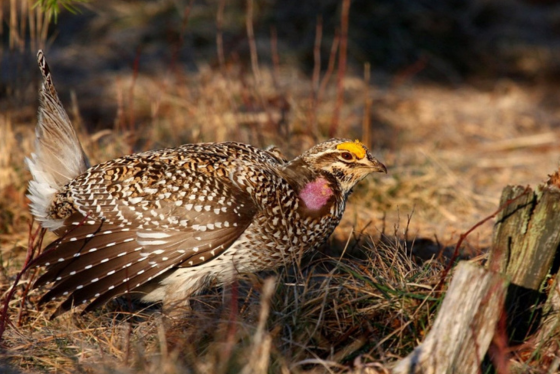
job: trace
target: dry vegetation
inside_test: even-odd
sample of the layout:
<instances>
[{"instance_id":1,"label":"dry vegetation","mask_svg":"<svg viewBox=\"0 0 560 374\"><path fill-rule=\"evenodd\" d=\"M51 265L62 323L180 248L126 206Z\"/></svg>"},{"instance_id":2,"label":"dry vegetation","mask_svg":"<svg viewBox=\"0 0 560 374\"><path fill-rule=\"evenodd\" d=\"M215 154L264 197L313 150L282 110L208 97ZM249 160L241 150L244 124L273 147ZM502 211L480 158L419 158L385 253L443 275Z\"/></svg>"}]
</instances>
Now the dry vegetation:
<instances>
[{"instance_id":1,"label":"dry vegetation","mask_svg":"<svg viewBox=\"0 0 560 374\"><path fill-rule=\"evenodd\" d=\"M8 304L9 321L1 341L0 372L112 373L254 373L277 372L341 373L361 369L381 372L419 343L428 330L444 294L434 290L441 278L444 265L460 234L496 210L501 189L508 184L537 185L557 168L560 156L557 106L547 104L552 88L546 84L534 86L503 78L484 85L439 85L418 80L408 70L395 76L373 71L371 82L353 69L336 85L336 66L329 78L328 53L323 53L321 72L307 73L290 60L286 51L271 52L265 60L258 52L272 47L250 38L248 54L261 59L260 64L244 63L227 54L214 65L198 61L195 73L171 63L155 62L158 68L142 70L132 57L129 70L119 71L97 68L107 54L103 40L96 46L75 45L52 53L46 49L57 86L93 164L130 152L191 142L237 140L264 146L275 144L292 157L329 134L340 88L345 91L335 134L359 139L369 130L369 143L389 168L390 174L363 182L352 197L343 222L326 248L303 259L302 263L278 272L244 276L231 286L212 289L192 301L192 310L185 319L171 320L161 314L158 306L136 305L122 298L95 312L84 315L70 313L49 321L49 309L37 310L35 303L42 290L27 291L37 272L26 272ZM15 19L6 17L13 3L0 1L5 19L10 19L10 51L4 42L0 70L11 68L16 76L1 88L0 141L0 291L4 302L17 273L22 269L27 252L37 244L24 192L29 178L23 159L32 152L38 73L30 53L47 41L41 12L22 5ZM140 9L131 2L113 5L109 1L91 5L100 8L92 27L100 29L127 12L145 20L169 10L166 1ZM490 241L491 221L469 236L460 254L481 262ZM65 78L65 66L85 65L92 69L87 76ZM512 357L535 366L535 372L547 372L531 353ZM37 26L26 32L22 25L27 22ZM10 58L18 48L24 58ZM70 94L74 87L88 95ZM193 7L191 17L205 11ZM31 45L20 37L31 34ZM184 28L190 14L184 9ZM441 252L445 256L423 261ZM323 42L329 51L333 40ZM16 39L13 30L22 30Z\"/></svg>"}]
</instances>

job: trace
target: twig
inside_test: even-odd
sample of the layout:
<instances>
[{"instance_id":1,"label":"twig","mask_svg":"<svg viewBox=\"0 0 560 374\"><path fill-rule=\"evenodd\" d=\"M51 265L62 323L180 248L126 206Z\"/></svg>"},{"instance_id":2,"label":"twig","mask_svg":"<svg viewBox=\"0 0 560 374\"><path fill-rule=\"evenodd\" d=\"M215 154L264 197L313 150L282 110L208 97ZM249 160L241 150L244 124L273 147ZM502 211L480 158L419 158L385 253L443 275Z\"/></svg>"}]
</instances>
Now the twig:
<instances>
[{"instance_id":1,"label":"twig","mask_svg":"<svg viewBox=\"0 0 560 374\"><path fill-rule=\"evenodd\" d=\"M267 104L265 109L267 113L269 121L275 125L277 133L281 135L286 141L290 142L290 130L289 121L286 119L289 108L288 100L285 99L286 95L280 84L280 59L278 51L278 40L276 27L273 25L271 28L271 51L273 67L272 73L273 83L278 100L276 106L280 113L280 120L274 121Z\"/></svg>"},{"instance_id":2,"label":"twig","mask_svg":"<svg viewBox=\"0 0 560 374\"><path fill-rule=\"evenodd\" d=\"M218 9L216 19L216 45L218 58L220 69L225 77L224 67L225 69L225 62L223 46L223 29L222 31L223 23L223 16L225 5L226 0L220 0L218 5Z\"/></svg>"},{"instance_id":3,"label":"twig","mask_svg":"<svg viewBox=\"0 0 560 374\"><path fill-rule=\"evenodd\" d=\"M363 139L363 143L367 146L373 146L370 142L370 112L371 100L369 96L370 76L370 63L368 62L364 64L364 78L365 88L364 97L365 95L364 102L364 112L362 126Z\"/></svg>"},{"instance_id":4,"label":"twig","mask_svg":"<svg viewBox=\"0 0 560 374\"><path fill-rule=\"evenodd\" d=\"M127 322L126 323L127 328L125 334L124 350L125 354L124 359L124 364L128 366L130 358L131 337L132 333L132 327L131 323Z\"/></svg>"},{"instance_id":5,"label":"twig","mask_svg":"<svg viewBox=\"0 0 560 374\"><path fill-rule=\"evenodd\" d=\"M33 222L29 223L29 237L26 257L24 263L23 268L16 276L11 288L4 301L2 313L0 315L0 343L2 342L3 334L5 331L6 326L9 322L8 316L9 302L13 297L17 289L20 280L23 275L33 263L34 255L35 257L36 248L40 248L46 230L39 226L34 233L32 232Z\"/></svg>"},{"instance_id":6,"label":"twig","mask_svg":"<svg viewBox=\"0 0 560 374\"><path fill-rule=\"evenodd\" d=\"M255 80L256 86L259 87L261 79L257 52L254 32L253 25L253 0L247 0L246 28L249 42L251 61L252 70Z\"/></svg>"},{"instance_id":7,"label":"twig","mask_svg":"<svg viewBox=\"0 0 560 374\"><path fill-rule=\"evenodd\" d=\"M261 306L257 325L257 329L252 339L253 355L249 358L248 362L240 372L241 374L245 374L259 372L269 372L270 353L272 344L272 338L266 328L267 321L270 313L271 298L275 289L276 283L274 278L269 278L265 280L262 288L260 306Z\"/></svg>"},{"instance_id":8,"label":"twig","mask_svg":"<svg viewBox=\"0 0 560 374\"><path fill-rule=\"evenodd\" d=\"M192 9L194 2L194 0L190 0L190 1L188 5L185 9L183 13L183 20L181 28L181 33L180 37L181 43L184 41L184 33L186 30L188 24L190 13Z\"/></svg>"},{"instance_id":9,"label":"twig","mask_svg":"<svg viewBox=\"0 0 560 374\"><path fill-rule=\"evenodd\" d=\"M167 342L166 336L166 332L162 317L160 315L156 320L156 324L158 336L158 338L160 346L160 352L162 360L165 361L169 359L168 340Z\"/></svg>"},{"instance_id":10,"label":"twig","mask_svg":"<svg viewBox=\"0 0 560 374\"><path fill-rule=\"evenodd\" d=\"M224 47L223 42L223 23L226 0L220 0L219 2L217 14L216 19L216 27L217 31L216 40L216 45L221 74L224 79L226 88L227 98L230 104L230 110L234 112L237 111L237 107L236 102L232 96L232 92L234 91L231 87L231 82L230 75L226 66L225 59ZM233 130L237 132L239 131L239 126L233 126ZM234 136L238 137L239 135Z\"/></svg>"},{"instance_id":11,"label":"twig","mask_svg":"<svg viewBox=\"0 0 560 374\"><path fill-rule=\"evenodd\" d=\"M117 77L115 82L116 90L116 98L117 110L115 118L114 126L116 131L125 132L124 108L124 104L123 91L120 79Z\"/></svg>"},{"instance_id":12,"label":"twig","mask_svg":"<svg viewBox=\"0 0 560 374\"><path fill-rule=\"evenodd\" d=\"M274 86L278 91L279 87L280 65L280 60L278 50L278 46L277 29L273 24L271 27L271 54L273 66L273 82Z\"/></svg>"},{"instance_id":13,"label":"twig","mask_svg":"<svg viewBox=\"0 0 560 374\"><path fill-rule=\"evenodd\" d=\"M31 259L36 258L35 253L37 248L42 248L43 241L46 230L42 229L40 225L36 230L35 233L32 233L33 222L29 223L28 244L28 249L31 248ZM22 294L18 316L17 323L17 327L21 326L23 315L23 311L27 297L33 283L33 281L38 271L38 268L34 268L36 269L30 277L25 289ZM36 244L35 242L36 238L38 240Z\"/></svg>"},{"instance_id":14,"label":"twig","mask_svg":"<svg viewBox=\"0 0 560 374\"><path fill-rule=\"evenodd\" d=\"M220 361L225 364L230 360L232 352L234 346L236 341L237 325L238 308L239 286L238 281L236 278L229 287L231 292L230 293L230 311L228 321L228 325L227 329L225 347L221 350Z\"/></svg>"},{"instance_id":15,"label":"twig","mask_svg":"<svg viewBox=\"0 0 560 374\"><path fill-rule=\"evenodd\" d=\"M141 52L141 48L138 48L133 62L133 71L132 80L129 88L128 95L128 130L130 134L128 143L129 149L129 153L134 153L134 145L136 141L135 121L134 100L134 90L139 70Z\"/></svg>"},{"instance_id":16,"label":"twig","mask_svg":"<svg viewBox=\"0 0 560 374\"><path fill-rule=\"evenodd\" d=\"M312 136L316 142L318 138L317 114L318 100L318 94L320 83L321 59L321 51L320 51L322 36L322 17L318 15L316 25L316 32L314 46L314 65L312 79L311 101L310 116L310 121L309 119L311 136Z\"/></svg>"},{"instance_id":17,"label":"twig","mask_svg":"<svg viewBox=\"0 0 560 374\"><path fill-rule=\"evenodd\" d=\"M246 27L250 50L252 71L255 79L255 88L260 106L266 112L269 124L274 124L269 106L266 103L261 91L261 75L258 60L258 55L255 38L253 24L253 0L247 0L247 4ZM264 143L264 139L262 135L262 131L255 131L260 144Z\"/></svg>"},{"instance_id":18,"label":"twig","mask_svg":"<svg viewBox=\"0 0 560 374\"><path fill-rule=\"evenodd\" d=\"M459 254L459 250L463 242L472 232L485 223L491 219L495 217L503 210L523 196L532 191L528 185L523 192L519 195L513 199L509 199L494 212L494 213L480 221L473 226L467 231L465 233L461 234L459 240L456 245L453 254L450 259L446 267L443 271L439 282L436 287L436 291L440 291L442 288L447 276Z\"/></svg>"},{"instance_id":19,"label":"twig","mask_svg":"<svg viewBox=\"0 0 560 374\"><path fill-rule=\"evenodd\" d=\"M322 31L323 27L322 22L322 17L319 15L316 22L316 32L314 46L314 66L312 80L312 84L313 92L316 94L319 88L320 79L321 61L321 50L320 50L322 38Z\"/></svg>"},{"instance_id":20,"label":"twig","mask_svg":"<svg viewBox=\"0 0 560 374\"><path fill-rule=\"evenodd\" d=\"M190 0L189 4L185 8L183 12L183 18L180 31L179 33L179 37L177 41L173 46L172 57L170 63L170 67L171 71L176 72L176 62L178 58L179 53L184 43L184 34L186 30L188 24L190 13L194 4L194 0Z\"/></svg>"},{"instance_id":21,"label":"twig","mask_svg":"<svg viewBox=\"0 0 560 374\"><path fill-rule=\"evenodd\" d=\"M336 59L336 52L337 54L340 38L338 30L335 33L335 35L331 48L327 70L321 81L317 95L317 106L321 101L321 99L332 74L333 73Z\"/></svg>"},{"instance_id":22,"label":"twig","mask_svg":"<svg viewBox=\"0 0 560 374\"><path fill-rule=\"evenodd\" d=\"M341 37L339 53L337 79L337 93L335 107L332 121L329 133L330 138L335 137L338 131L341 107L342 106L344 90L343 85L343 81L346 69L348 32L348 24L350 4L350 0L343 0L342 4L341 19Z\"/></svg>"},{"instance_id":23,"label":"twig","mask_svg":"<svg viewBox=\"0 0 560 374\"><path fill-rule=\"evenodd\" d=\"M17 324L16 324L19 328L22 324L23 312L25 307L25 303L27 299L27 297L33 283L33 281L38 272L38 268L35 268L33 273L29 278L29 280L22 294L19 311L18 313ZM42 243L43 236L41 236L41 241ZM38 246L41 247L41 245Z\"/></svg>"},{"instance_id":24,"label":"twig","mask_svg":"<svg viewBox=\"0 0 560 374\"><path fill-rule=\"evenodd\" d=\"M45 48L48 35L49 24L50 24L52 17L51 18L52 11L48 10L50 11L44 12L42 20L41 18L40 28L41 32L40 33L41 48Z\"/></svg>"},{"instance_id":25,"label":"twig","mask_svg":"<svg viewBox=\"0 0 560 374\"><path fill-rule=\"evenodd\" d=\"M39 49L43 49L43 46L39 47L37 45L37 37L38 33L37 28L39 22L38 20L40 17L40 10L31 8L28 12L28 22L30 41L30 47L31 51L35 51ZM0 13L0 20L2 20L2 17Z\"/></svg>"},{"instance_id":26,"label":"twig","mask_svg":"<svg viewBox=\"0 0 560 374\"><path fill-rule=\"evenodd\" d=\"M10 32L9 33L9 44L10 50L15 50L18 45L22 50L21 42L21 38L19 34L18 25L17 13L16 0L10 0L10 11L9 28Z\"/></svg>"}]
</instances>

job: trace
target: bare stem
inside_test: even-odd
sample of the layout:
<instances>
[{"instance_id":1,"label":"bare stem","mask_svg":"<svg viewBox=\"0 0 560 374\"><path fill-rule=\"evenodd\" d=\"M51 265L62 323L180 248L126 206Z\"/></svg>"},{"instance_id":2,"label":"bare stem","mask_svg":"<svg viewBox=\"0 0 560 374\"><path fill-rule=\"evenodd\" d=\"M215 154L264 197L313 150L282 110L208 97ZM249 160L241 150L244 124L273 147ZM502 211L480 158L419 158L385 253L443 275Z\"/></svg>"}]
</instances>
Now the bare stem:
<instances>
[{"instance_id":1,"label":"bare stem","mask_svg":"<svg viewBox=\"0 0 560 374\"><path fill-rule=\"evenodd\" d=\"M337 93L335 107L331 127L329 133L330 137L335 137L338 131L340 117L340 113L343 100L344 89L343 88L343 81L346 69L347 51L348 29L348 24L350 4L350 0L343 0L342 4L341 19L341 31L339 55L339 60L337 76Z\"/></svg>"},{"instance_id":2,"label":"bare stem","mask_svg":"<svg viewBox=\"0 0 560 374\"><path fill-rule=\"evenodd\" d=\"M260 71L259 67L257 50L256 45L253 24L253 0L247 0L246 28L249 42L252 69L255 80L257 87L259 86L260 82Z\"/></svg>"},{"instance_id":3,"label":"bare stem","mask_svg":"<svg viewBox=\"0 0 560 374\"><path fill-rule=\"evenodd\" d=\"M275 26L271 26L271 51L273 67L273 82L276 89L280 88L279 87L280 62L279 53L278 55L277 31Z\"/></svg>"},{"instance_id":4,"label":"bare stem","mask_svg":"<svg viewBox=\"0 0 560 374\"><path fill-rule=\"evenodd\" d=\"M338 31L337 31L333 40L331 48L327 70L321 81L317 95L317 103L320 103L325 90L327 85L334 70L336 59L336 55L338 48L340 37Z\"/></svg>"},{"instance_id":5,"label":"bare stem","mask_svg":"<svg viewBox=\"0 0 560 374\"><path fill-rule=\"evenodd\" d=\"M366 146L371 146L370 131L370 114L371 100L369 96L370 76L370 63L365 63L364 66L364 110L362 126L362 131L363 141Z\"/></svg>"},{"instance_id":6,"label":"bare stem","mask_svg":"<svg viewBox=\"0 0 560 374\"><path fill-rule=\"evenodd\" d=\"M317 16L316 31L314 47L314 64L312 80L311 105L310 112L310 131L313 138L317 140L318 135L317 116L318 98L318 94L320 83L321 59L321 53L320 49L322 38L322 16Z\"/></svg>"},{"instance_id":7,"label":"bare stem","mask_svg":"<svg viewBox=\"0 0 560 374\"><path fill-rule=\"evenodd\" d=\"M218 59L220 67L223 75L224 69L225 62L223 46L223 16L225 5L226 0L220 0L219 2L217 14L216 19L216 43Z\"/></svg>"}]
</instances>

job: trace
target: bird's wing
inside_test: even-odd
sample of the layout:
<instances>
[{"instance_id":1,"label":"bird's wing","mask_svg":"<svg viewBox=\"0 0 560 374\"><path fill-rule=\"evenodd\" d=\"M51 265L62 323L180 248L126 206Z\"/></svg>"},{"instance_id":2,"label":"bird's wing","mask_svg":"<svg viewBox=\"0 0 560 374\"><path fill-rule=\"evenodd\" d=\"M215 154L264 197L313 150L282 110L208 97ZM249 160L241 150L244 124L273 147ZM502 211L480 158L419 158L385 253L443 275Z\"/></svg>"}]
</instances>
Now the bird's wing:
<instances>
[{"instance_id":1,"label":"bird's wing","mask_svg":"<svg viewBox=\"0 0 560 374\"><path fill-rule=\"evenodd\" d=\"M60 313L70 309L72 305L89 304L86 310L91 310L115 296L132 291L144 283L172 268L180 266L196 266L220 255L240 236L251 223L257 209L250 194L233 183L229 175L217 173L210 174L199 162L194 169L178 170L174 167L156 162L148 162L136 171L125 173L120 166L107 167L89 172L82 188L77 181L72 192L73 203L82 211L68 218L66 224L66 231L59 240L52 243L36 261L36 266L47 265L47 272L36 282L35 287L53 281L53 288L41 298L42 303L61 296L66 298L59 308ZM160 181L166 182L166 188L159 188Z\"/></svg>"}]
</instances>

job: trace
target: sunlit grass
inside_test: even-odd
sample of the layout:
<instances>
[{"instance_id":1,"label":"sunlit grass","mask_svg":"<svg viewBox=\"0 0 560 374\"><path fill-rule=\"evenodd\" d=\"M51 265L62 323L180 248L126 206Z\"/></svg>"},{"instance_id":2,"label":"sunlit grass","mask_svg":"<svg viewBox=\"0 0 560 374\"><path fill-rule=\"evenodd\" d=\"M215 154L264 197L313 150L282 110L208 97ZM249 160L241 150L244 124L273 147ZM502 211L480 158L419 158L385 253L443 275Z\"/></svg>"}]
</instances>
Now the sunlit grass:
<instances>
[{"instance_id":1,"label":"sunlit grass","mask_svg":"<svg viewBox=\"0 0 560 374\"><path fill-rule=\"evenodd\" d=\"M526 119L542 93L511 83L511 88L480 91L466 85L459 89L415 83L372 85L350 72L344 80L345 94L337 136L362 139L366 97L371 100L371 142L375 154L388 166L390 174L362 181L351 198L344 219L329 243L319 252L305 257L301 265L240 278L232 287L210 289L191 302L191 311L178 321L162 317L159 305L148 307L120 299L90 314L69 313L50 321L51 306L40 310L35 306L42 290L35 290L23 298L32 273L24 275L9 306L10 323L4 335L2 359L21 370L31 372L149 373L202 372L347 372L376 362L386 367L415 348L429 330L444 294L435 292L445 258L424 261L439 252L448 253L460 234L496 209L501 189L508 184L537 184L557 167L559 134L553 112L540 113L539 123ZM257 85L248 66L232 62L220 67L201 64L196 72L166 69L154 72L94 70L79 78L99 93L100 102L88 103L76 96L66 106L88 156L95 164L127 153L194 142L236 140L264 147L275 143L291 158L328 136L336 95L335 84L327 85L319 103L312 102L313 82L299 67L285 62L275 67L262 64ZM0 292L4 299L25 258L30 220L25 192L29 177L22 160L33 151L35 100L10 107L0 115ZM469 237L462 254L466 257L482 254L488 246L492 225L487 224ZM100 106L114 104L115 112L101 124L81 114L88 105ZM81 63L87 64L91 46L74 46L57 61L78 55ZM29 39L37 45L45 42L45 27ZM30 81L17 92L35 92L37 84ZM134 2L121 2L122 12L134 11ZM21 67L23 71L36 72L36 65ZM56 59L48 60L60 75ZM310 129L310 118L316 119L316 128ZM22 30L19 22L13 30Z\"/></svg>"}]
</instances>

